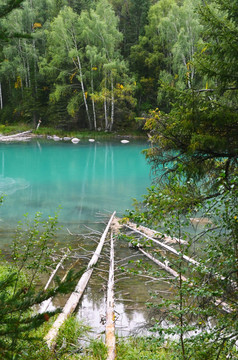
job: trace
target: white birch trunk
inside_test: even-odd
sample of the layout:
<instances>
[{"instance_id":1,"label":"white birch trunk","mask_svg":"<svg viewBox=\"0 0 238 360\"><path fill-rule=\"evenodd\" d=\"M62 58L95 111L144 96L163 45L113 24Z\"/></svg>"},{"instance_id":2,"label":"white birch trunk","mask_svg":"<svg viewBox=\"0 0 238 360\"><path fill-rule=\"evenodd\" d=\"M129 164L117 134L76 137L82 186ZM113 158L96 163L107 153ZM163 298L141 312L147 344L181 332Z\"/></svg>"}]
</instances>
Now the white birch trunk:
<instances>
[{"instance_id":1,"label":"white birch trunk","mask_svg":"<svg viewBox=\"0 0 238 360\"><path fill-rule=\"evenodd\" d=\"M108 116L107 101L107 75L105 71L105 86L104 84L105 89L104 102L104 108L105 124L105 130L108 130Z\"/></svg>"},{"instance_id":2,"label":"white birch trunk","mask_svg":"<svg viewBox=\"0 0 238 360\"><path fill-rule=\"evenodd\" d=\"M27 71L28 85L29 89L31 86L31 78L30 69L29 60L27 57L26 61L27 67Z\"/></svg>"},{"instance_id":3,"label":"white birch trunk","mask_svg":"<svg viewBox=\"0 0 238 360\"><path fill-rule=\"evenodd\" d=\"M89 263L85 272L81 277L74 291L69 298L64 307L61 314L57 318L50 330L45 337L47 343L49 348L53 348L55 345L55 340L57 336L59 330L61 326L71 313L73 313L76 308L79 301L87 285L93 271L93 267L97 262L101 252L106 237L112 221L116 212L114 212L111 217L106 227L98 245L95 252L92 257Z\"/></svg>"},{"instance_id":4,"label":"white birch trunk","mask_svg":"<svg viewBox=\"0 0 238 360\"><path fill-rule=\"evenodd\" d=\"M85 107L88 120L90 130L91 129L92 129L91 117L90 117L87 101L85 93L85 89L83 79L82 68L79 56L77 54L77 59L78 65L80 76L80 81L83 95L84 103Z\"/></svg>"},{"instance_id":5,"label":"white birch trunk","mask_svg":"<svg viewBox=\"0 0 238 360\"><path fill-rule=\"evenodd\" d=\"M111 117L110 126L110 130L111 132L114 122L114 109L115 105L114 94L114 90L113 77L111 73Z\"/></svg>"},{"instance_id":6,"label":"white birch trunk","mask_svg":"<svg viewBox=\"0 0 238 360\"><path fill-rule=\"evenodd\" d=\"M94 99L92 97L92 105L93 111L93 115L94 129L97 130L97 120L96 116L95 103ZM92 95L94 91L94 85L92 71L91 74L91 81Z\"/></svg>"},{"instance_id":7,"label":"white birch trunk","mask_svg":"<svg viewBox=\"0 0 238 360\"><path fill-rule=\"evenodd\" d=\"M104 98L104 107L105 121L105 130L108 130L108 123L107 108L107 104L106 95Z\"/></svg>"}]
</instances>

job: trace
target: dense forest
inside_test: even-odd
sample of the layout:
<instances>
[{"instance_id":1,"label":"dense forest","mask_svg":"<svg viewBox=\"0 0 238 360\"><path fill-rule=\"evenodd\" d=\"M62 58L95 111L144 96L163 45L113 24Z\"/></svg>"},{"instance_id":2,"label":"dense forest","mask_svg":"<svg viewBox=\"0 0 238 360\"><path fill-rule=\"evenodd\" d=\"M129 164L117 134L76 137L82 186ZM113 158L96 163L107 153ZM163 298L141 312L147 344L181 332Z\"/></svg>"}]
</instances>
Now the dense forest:
<instances>
[{"instance_id":1,"label":"dense forest","mask_svg":"<svg viewBox=\"0 0 238 360\"><path fill-rule=\"evenodd\" d=\"M214 98L214 87L219 87L219 96L222 104L228 97L230 105L236 96L222 90L216 79L216 64L223 62L225 67L222 71L228 70L231 77L228 87L232 87L232 65L235 60L235 49L224 43L220 59L213 58L214 67L207 64L204 55L211 53L208 24L208 20L217 26L217 37L222 36L219 26L227 23L226 38L234 43L236 19L232 14L230 18L224 15L224 11L235 11L236 2L232 1L229 9L222 9L224 1L211 2L211 6L206 8L201 0L159 0L126 0L77 1L71 0L28 0L12 2L19 6L1 18L0 115L1 123L8 124L19 122L37 123L40 118L44 124L66 129L73 128L81 128L109 130L114 128L141 127L149 111L157 108L161 111L168 113L182 92L186 94L190 91L196 97L201 93L201 100ZM8 1L1 0L2 13Z\"/></svg>"},{"instance_id":2,"label":"dense forest","mask_svg":"<svg viewBox=\"0 0 238 360\"><path fill-rule=\"evenodd\" d=\"M157 230L162 227L168 236L187 240L186 247L179 243L179 257L170 261L179 276L172 282L173 298L168 300L162 296L159 306L151 304L161 316L160 321L154 323L154 331L160 334L160 339L146 339L142 346L146 353L134 346L133 351L129 348L117 359L205 359L237 359L238 333L237 311L238 249L238 35L238 5L237 0L69 0L0 0L0 123L7 125L19 123L28 123L35 126L40 119L44 125L64 130L85 129L103 131L145 129L149 136L151 145L145 152L156 176L154 182L141 202L135 202L134 210L127 213L124 221L129 219ZM135 273L144 271L155 279L162 275L140 262L135 265ZM188 231L191 221L205 221L205 226L195 234ZM184 264L184 257L192 253L199 261L199 265ZM9 320L5 296L2 291L2 314ZM9 358L15 358L16 338L10 347ZM164 335L177 335L178 342L170 344ZM164 262L163 254L158 251L153 255ZM9 349L8 339L1 347ZM44 359L57 358L50 353ZM168 327L162 328L162 322L167 321ZM136 243L136 239L129 238L132 244ZM98 355L90 359L105 358ZM30 350L27 356L22 358L30 359Z\"/></svg>"}]
</instances>

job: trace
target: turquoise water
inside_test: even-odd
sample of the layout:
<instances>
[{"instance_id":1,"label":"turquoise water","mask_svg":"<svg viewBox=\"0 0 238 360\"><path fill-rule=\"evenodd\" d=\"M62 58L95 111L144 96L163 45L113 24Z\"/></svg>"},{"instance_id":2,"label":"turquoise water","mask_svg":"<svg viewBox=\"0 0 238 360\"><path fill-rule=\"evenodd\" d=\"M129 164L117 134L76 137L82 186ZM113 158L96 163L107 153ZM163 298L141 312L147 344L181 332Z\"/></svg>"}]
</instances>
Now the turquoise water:
<instances>
[{"instance_id":1,"label":"turquoise water","mask_svg":"<svg viewBox=\"0 0 238 360\"><path fill-rule=\"evenodd\" d=\"M70 142L38 141L34 140L24 143L0 143L0 194L5 194L4 202L0 208L0 247L4 254L8 256L10 244L13 238L13 232L19 220L23 220L23 214L29 213L29 217L33 218L35 213L39 211L46 217L54 214L58 207L62 207L59 214L59 221L62 226L57 238L60 247L69 246L77 250L79 257L84 255L83 246L88 250L95 250L95 241L77 235L85 231L83 224L95 229L97 225L99 230L103 230L105 225L96 223L106 219L98 214L106 214L109 219L109 214L116 210L118 216L122 215L126 209L132 208L133 197L139 199L145 192L151 181L150 176L150 168L141 152L149 145L145 142L132 140L127 144L121 144L120 140L108 142L95 142L81 141L75 145ZM117 319L116 324L118 334L126 334L139 326L150 318L144 304L149 299L148 291L151 291L153 284L144 284L140 278L128 278L116 283L116 303ZM108 259L103 256L99 263L99 269L95 270L88 287L80 304L77 316L85 321L93 328L96 334L102 331L101 316L105 311L105 290L106 282L98 276L100 269L108 270ZM116 246L116 260L134 256L140 256L140 252L136 255L134 249L129 248L127 243L118 240ZM54 300L53 306L64 306L65 298L58 298ZM73 258L66 263L62 273L74 262ZM87 265L87 260L83 256L79 268ZM41 279L45 285L48 277ZM109 245L105 244L104 255ZM68 234L67 228L75 235ZM107 276L102 271L101 276Z\"/></svg>"},{"instance_id":2,"label":"turquoise water","mask_svg":"<svg viewBox=\"0 0 238 360\"><path fill-rule=\"evenodd\" d=\"M19 143L0 144L0 194L6 194L3 204L0 208L0 228L9 229L13 228L19 220L23 220L23 214L28 213L32 218L39 210L44 216L53 215L61 205L59 219L62 226L74 230L81 224L96 221L98 212L103 213L111 212L116 210L119 216L127 209L132 207L133 198L139 199L141 195L145 193L147 188L150 184L150 168L141 151L148 146L146 142L133 140L126 144L121 144L120 140L108 142L98 142L92 143L85 141L75 144L68 142L61 142L33 140L29 142Z\"/></svg>"}]
</instances>

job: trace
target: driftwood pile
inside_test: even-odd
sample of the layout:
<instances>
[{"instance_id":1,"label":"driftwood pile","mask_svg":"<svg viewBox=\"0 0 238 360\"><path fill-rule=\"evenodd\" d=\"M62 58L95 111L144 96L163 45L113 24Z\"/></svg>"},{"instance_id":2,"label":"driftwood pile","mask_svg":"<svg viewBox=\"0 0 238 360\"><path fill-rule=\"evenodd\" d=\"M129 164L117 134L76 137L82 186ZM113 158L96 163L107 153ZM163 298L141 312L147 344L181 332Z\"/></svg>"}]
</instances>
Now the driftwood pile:
<instances>
[{"instance_id":1,"label":"driftwood pile","mask_svg":"<svg viewBox=\"0 0 238 360\"><path fill-rule=\"evenodd\" d=\"M81 277L74 291L70 296L65 305L62 311L57 318L53 324L51 328L45 337L47 343L49 348L54 349L57 335L60 328L67 318L73 313L77 306L82 296L90 278L101 253L105 240L111 225L113 219L115 214L115 211L111 217L103 233L96 249L88 265L86 270ZM114 295L113 293L114 281L114 243L113 236L111 233L111 242L110 265L108 285L107 298L106 332L106 344L108 347L108 360L114 360L116 352L115 351L115 346L116 342L115 337ZM45 288L47 288L53 277L64 260L67 255L66 253L57 266L55 270L52 274Z\"/></svg>"},{"instance_id":2,"label":"driftwood pile","mask_svg":"<svg viewBox=\"0 0 238 360\"><path fill-rule=\"evenodd\" d=\"M187 262L193 267L202 266L199 262L172 247L171 244L179 244L181 250L186 241L181 239L173 238L160 234L155 231L141 226L139 228L136 224L129 222L123 224L116 218L114 212L110 218L93 255L89 262L86 270L81 277L74 291L70 296L65 305L62 311L55 321L45 338L49 348L54 349L58 332L61 326L64 322L75 310L82 296L92 274L94 268L99 258L106 238L111 227L110 252L110 262L107 289L107 302L106 317L105 340L108 350L108 355L107 360L114 360L116 357L115 319L114 302L114 242L117 235L124 228L131 233L136 233L140 238L143 238L159 246L164 252L169 253ZM186 277L180 274L170 267L167 261L162 262L149 253L139 241L135 247L138 251L175 278L185 281L192 287L193 285ZM64 255L51 275L45 287L47 289L57 271L68 255L68 251ZM232 311L229 305L219 299L215 299L214 303L225 311L230 312ZM41 312L45 312L51 299L42 306ZM215 274L220 280L222 278Z\"/></svg>"},{"instance_id":3,"label":"driftwood pile","mask_svg":"<svg viewBox=\"0 0 238 360\"><path fill-rule=\"evenodd\" d=\"M5 142L22 141L27 141L31 139L32 135L32 130L30 130L16 134L4 136L0 134L0 142Z\"/></svg>"}]
</instances>

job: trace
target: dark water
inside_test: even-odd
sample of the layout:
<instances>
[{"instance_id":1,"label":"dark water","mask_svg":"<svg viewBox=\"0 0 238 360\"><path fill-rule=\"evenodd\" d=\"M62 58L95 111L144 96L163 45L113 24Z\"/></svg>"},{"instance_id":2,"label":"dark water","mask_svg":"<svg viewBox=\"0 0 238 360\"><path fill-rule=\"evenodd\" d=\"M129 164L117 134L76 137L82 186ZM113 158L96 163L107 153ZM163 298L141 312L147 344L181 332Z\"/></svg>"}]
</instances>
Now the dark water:
<instances>
[{"instance_id":1,"label":"dark water","mask_svg":"<svg viewBox=\"0 0 238 360\"><path fill-rule=\"evenodd\" d=\"M28 213L31 219L37 211L43 212L43 216L53 215L60 204L62 208L59 213L59 221L62 226L59 236L60 244L77 248L79 240L81 246L94 250L95 243L88 244L76 235L69 235L68 229L75 234L79 234L85 225L94 227L100 219L99 213L110 215L115 209L118 216L122 215L126 209L132 208L133 197L139 199L151 182L150 169L141 151L149 145L144 141L131 140L129 144L122 144L120 140L108 142L94 142L82 141L76 145L70 142L38 141L34 140L24 143L0 144L0 193L5 195L3 204L0 208L0 225L1 247L6 249L11 241L14 228L19 220L23 220L23 214ZM149 292L152 287L151 283L147 285L140 278L130 277L117 282L115 292L116 290L117 331L119 335L125 335L141 326L143 329L148 322L148 315L144 303L150 299ZM106 282L101 278L108 276L103 272L99 277L100 271L95 269L94 274L79 306L78 316L91 325L97 333L104 330L101 320L105 314L105 288ZM128 248L127 244L116 242L116 258L119 260L135 254L134 250ZM108 270L108 260L103 259L99 265L101 269ZM64 304L65 299L57 299L55 306ZM118 269L117 277L123 277Z\"/></svg>"}]
</instances>

